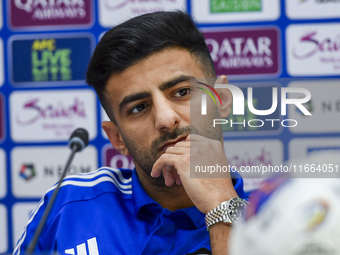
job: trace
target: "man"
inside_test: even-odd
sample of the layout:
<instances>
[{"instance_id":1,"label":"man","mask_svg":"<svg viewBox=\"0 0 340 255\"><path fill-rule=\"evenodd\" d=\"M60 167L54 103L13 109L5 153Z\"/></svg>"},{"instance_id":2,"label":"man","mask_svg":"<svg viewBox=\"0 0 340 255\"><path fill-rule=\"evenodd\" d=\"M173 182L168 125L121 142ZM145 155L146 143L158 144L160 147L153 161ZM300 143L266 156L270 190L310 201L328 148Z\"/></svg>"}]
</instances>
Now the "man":
<instances>
[{"instance_id":1,"label":"man","mask_svg":"<svg viewBox=\"0 0 340 255\"><path fill-rule=\"evenodd\" d=\"M61 190L44 229L37 249L51 251L56 250L62 254L94 255L101 254L202 254L227 254L228 237L231 226L218 220L215 215L211 215L208 232L205 223L205 215L222 203L236 197L244 197L242 179L220 178L190 178L190 155L203 156L211 160L212 164L228 165L222 142L222 132L205 125L190 126L190 78L199 78L216 77L211 58L203 37L197 29L189 16L181 12L160 12L137 17L113 28L105 34L97 46L88 67L87 82L94 87L103 106L111 120L101 124L113 146L124 155L132 155L136 167L133 172L119 169L102 168L91 174L69 177L63 182ZM25 249L34 231L51 192L48 192L30 219L27 228L19 241L14 253L18 254ZM229 90L220 92L221 103L217 113L220 118L226 118L230 112L232 99ZM190 153L190 144L195 144L195 150ZM220 82L227 82L226 77L222 77Z\"/></svg>"}]
</instances>

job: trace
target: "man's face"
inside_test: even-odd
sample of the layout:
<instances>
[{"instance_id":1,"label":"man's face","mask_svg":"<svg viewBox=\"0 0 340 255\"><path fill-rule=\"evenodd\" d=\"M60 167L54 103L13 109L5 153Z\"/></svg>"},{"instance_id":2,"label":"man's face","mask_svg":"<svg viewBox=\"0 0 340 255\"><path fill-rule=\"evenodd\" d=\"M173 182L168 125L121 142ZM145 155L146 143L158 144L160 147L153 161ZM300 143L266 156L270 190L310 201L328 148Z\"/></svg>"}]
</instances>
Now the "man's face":
<instances>
[{"instance_id":1,"label":"man's face","mask_svg":"<svg viewBox=\"0 0 340 255\"><path fill-rule=\"evenodd\" d=\"M177 48L172 48L153 54L147 58L130 67L120 74L114 75L108 80L106 91L106 96L112 107L121 139L133 158L138 172L143 171L149 178L154 163L165 151L169 146L173 146L180 141L185 140L190 133L202 134L207 133L206 127L190 128L190 78L201 78L205 76L198 63L191 57L190 53L185 50ZM151 181L160 186L164 186L164 179L162 177Z\"/></svg>"}]
</instances>

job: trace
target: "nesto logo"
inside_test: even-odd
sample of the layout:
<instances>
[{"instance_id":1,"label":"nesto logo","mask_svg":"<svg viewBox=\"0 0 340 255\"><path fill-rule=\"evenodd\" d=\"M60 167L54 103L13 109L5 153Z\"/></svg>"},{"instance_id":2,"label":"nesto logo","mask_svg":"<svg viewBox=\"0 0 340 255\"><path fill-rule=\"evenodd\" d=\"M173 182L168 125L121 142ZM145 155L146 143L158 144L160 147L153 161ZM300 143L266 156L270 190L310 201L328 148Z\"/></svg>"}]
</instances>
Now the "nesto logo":
<instances>
[{"instance_id":1,"label":"nesto logo","mask_svg":"<svg viewBox=\"0 0 340 255\"><path fill-rule=\"evenodd\" d=\"M50 28L47 26L85 25L89 25L92 20L91 7L92 9L92 0L10 0L10 5L11 9L10 14L10 21L13 28L42 27L47 27L46 29Z\"/></svg>"},{"instance_id":2,"label":"nesto logo","mask_svg":"<svg viewBox=\"0 0 340 255\"><path fill-rule=\"evenodd\" d=\"M34 164L30 163L28 164L24 164L21 166L20 173L20 178L21 176L24 180L28 181L33 178L36 174L36 172Z\"/></svg>"},{"instance_id":3,"label":"nesto logo","mask_svg":"<svg viewBox=\"0 0 340 255\"><path fill-rule=\"evenodd\" d=\"M11 153L11 163L12 182L13 194L18 197L41 197L54 183L60 179L64 166L64 162L70 153L70 149L66 146L40 146L30 147L15 147ZM88 146L81 154L77 155L72 163L67 175L71 175L81 173L88 173L97 170L97 152L96 148L92 146Z\"/></svg>"},{"instance_id":4,"label":"nesto logo","mask_svg":"<svg viewBox=\"0 0 340 255\"><path fill-rule=\"evenodd\" d=\"M290 130L292 131L290 132L303 134L310 133L335 133L340 132L340 93L339 81L333 80L317 80L319 81L297 82L292 82L287 86L293 88L298 87L308 89L313 95L313 102L309 101L303 106L313 113L312 119L304 115L293 106L288 106L288 114L289 118L293 118L299 122L299 126Z\"/></svg>"},{"instance_id":5,"label":"nesto logo","mask_svg":"<svg viewBox=\"0 0 340 255\"><path fill-rule=\"evenodd\" d=\"M226 74L230 75L261 74L276 74L280 71L279 62L278 39L278 30L269 28L271 29L248 30L228 31L204 32L207 44L218 75Z\"/></svg>"},{"instance_id":6,"label":"nesto logo","mask_svg":"<svg viewBox=\"0 0 340 255\"><path fill-rule=\"evenodd\" d=\"M11 115L11 127L13 140L20 141L57 141L68 140L69 136L77 127L81 126L87 128L92 140L96 135L96 111L95 96L92 90L67 90L63 91L39 91L15 92L10 95Z\"/></svg>"}]
</instances>

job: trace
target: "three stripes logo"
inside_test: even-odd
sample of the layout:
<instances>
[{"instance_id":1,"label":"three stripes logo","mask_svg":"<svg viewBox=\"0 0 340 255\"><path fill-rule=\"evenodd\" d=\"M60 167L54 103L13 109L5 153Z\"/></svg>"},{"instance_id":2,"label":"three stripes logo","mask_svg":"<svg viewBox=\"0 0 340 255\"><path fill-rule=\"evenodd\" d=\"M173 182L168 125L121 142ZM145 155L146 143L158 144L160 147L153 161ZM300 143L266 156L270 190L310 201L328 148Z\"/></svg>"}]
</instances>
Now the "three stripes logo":
<instances>
[{"instance_id":1,"label":"three stripes logo","mask_svg":"<svg viewBox=\"0 0 340 255\"><path fill-rule=\"evenodd\" d=\"M82 244L76 246L76 249L77 253L75 253L75 249L74 248L65 250L65 254L79 255L99 255L98 247L96 237L92 238L87 240L87 246L86 248L86 243L82 243ZM87 252L87 247L88 249L89 254Z\"/></svg>"},{"instance_id":2,"label":"three stripes logo","mask_svg":"<svg viewBox=\"0 0 340 255\"><path fill-rule=\"evenodd\" d=\"M206 94L202 94L201 97L201 115L206 115L207 113L207 96ZM196 82L198 83L205 86L211 90L217 97L218 98L221 105L222 105L222 102L220 97L215 89L211 86L207 84L200 82ZM207 93L211 97L215 104L216 107L217 105L216 101L215 99L211 92L206 89L199 87L197 87L197 88L202 90Z\"/></svg>"}]
</instances>

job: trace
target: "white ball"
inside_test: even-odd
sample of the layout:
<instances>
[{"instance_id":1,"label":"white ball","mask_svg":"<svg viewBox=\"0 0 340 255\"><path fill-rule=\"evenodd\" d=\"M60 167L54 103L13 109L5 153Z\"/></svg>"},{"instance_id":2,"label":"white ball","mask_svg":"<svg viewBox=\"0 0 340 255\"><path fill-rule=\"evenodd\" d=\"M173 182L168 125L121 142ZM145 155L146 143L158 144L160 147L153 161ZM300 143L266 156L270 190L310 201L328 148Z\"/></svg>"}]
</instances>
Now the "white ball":
<instances>
[{"instance_id":1,"label":"white ball","mask_svg":"<svg viewBox=\"0 0 340 255\"><path fill-rule=\"evenodd\" d=\"M230 247L230 255L333 255L340 254L340 178L326 178L322 179L310 178L293 178L291 179L273 179L269 181L257 192L252 197L246 213L246 219L242 220L234 228L231 234ZM336 161L340 159L338 153Z\"/></svg>"}]
</instances>

